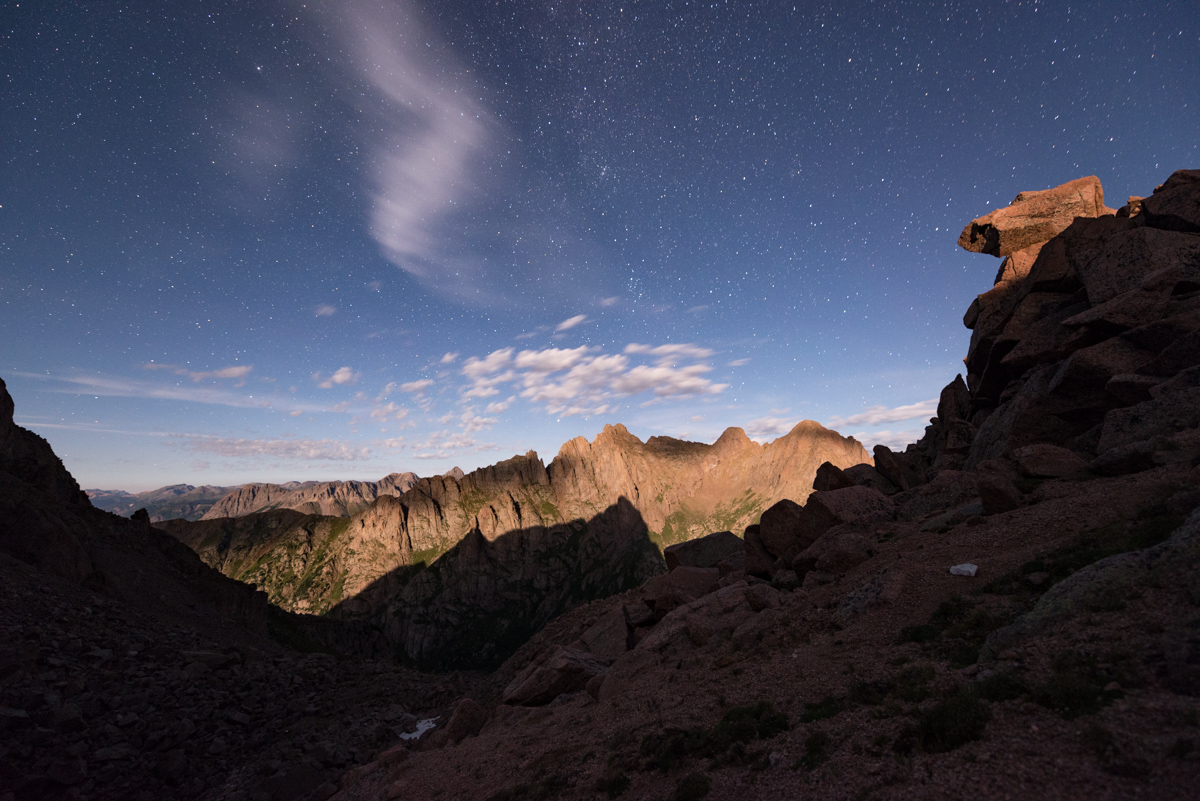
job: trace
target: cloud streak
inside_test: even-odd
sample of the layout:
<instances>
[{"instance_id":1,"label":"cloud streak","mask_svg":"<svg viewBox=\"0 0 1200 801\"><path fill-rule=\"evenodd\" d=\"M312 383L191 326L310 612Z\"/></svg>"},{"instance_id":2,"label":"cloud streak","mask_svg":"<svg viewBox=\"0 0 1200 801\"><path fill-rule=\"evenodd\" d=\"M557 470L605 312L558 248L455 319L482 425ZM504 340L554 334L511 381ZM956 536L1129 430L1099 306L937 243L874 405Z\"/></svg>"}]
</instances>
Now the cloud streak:
<instances>
[{"instance_id":1,"label":"cloud streak","mask_svg":"<svg viewBox=\"0 0 1200 801\"><path fill-rule=\"evenodd\" d=\"M847 417L834 416L829 418L827 425L831 428L838 429L846 427L866 425L873 426L913 419L928 418L936 414L938 401L936 398L916 403L890 408L880 405L867 407L863 412Z\"/></svg>"}]
</instances>

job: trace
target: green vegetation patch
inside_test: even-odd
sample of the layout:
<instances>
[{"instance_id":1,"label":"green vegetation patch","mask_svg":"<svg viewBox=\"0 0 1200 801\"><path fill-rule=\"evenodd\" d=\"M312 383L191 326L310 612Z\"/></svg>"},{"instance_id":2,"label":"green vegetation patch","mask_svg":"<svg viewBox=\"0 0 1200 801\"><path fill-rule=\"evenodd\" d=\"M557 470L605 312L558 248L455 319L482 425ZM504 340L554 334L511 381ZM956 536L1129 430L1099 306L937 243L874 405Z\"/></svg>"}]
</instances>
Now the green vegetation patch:
<instances>
[{"instance_id":1,"label":"green vegetation patch","mask_svg":"<svg viewBox=\"0 0 1200 801\"><path fill-rule=\"evenodd\" d=\"M789 728L786 715L776 712L769 702L761 702L752 706L734 708L725 714L720 722L710 730L694 729L685 731L671 730L649 734L644 737L640 749L641 765L643 769L654 769L668 771L680 761L690 757L709 757L715 765L750 761L757 755L747 753L745 746L755 741L771 739Z\"/></svg>"}]
</instances>

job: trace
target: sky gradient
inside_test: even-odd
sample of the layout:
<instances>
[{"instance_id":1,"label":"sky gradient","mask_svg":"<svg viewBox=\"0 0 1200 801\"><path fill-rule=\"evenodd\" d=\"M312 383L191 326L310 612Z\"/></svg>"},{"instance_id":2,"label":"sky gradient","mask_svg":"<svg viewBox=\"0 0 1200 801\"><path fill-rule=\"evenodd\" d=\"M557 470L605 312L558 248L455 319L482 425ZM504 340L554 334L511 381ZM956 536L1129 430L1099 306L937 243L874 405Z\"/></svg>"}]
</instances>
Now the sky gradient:
<instances>
[{"instance_id":1,"label":"sky gradient","mask_svg":"<svg viewBox=\"0 0 1200 801\"><path fill-rule=\"evenodd\" d=\"M224 484L469 470L533 448L548 461L564 441L620 421L641 438L661 434L711 442L729 425L768 440L811 418L865 441L899 446L920 436L941 387L959 373L969 334L960 321L973 296L989 289L999 262L955 247L963 225L1022 192L1098 174L1111 207L1150 191L1176 169L1200 167L1200 15L1192 2L782 3L588 2L6 3L0 11L0 373L16 400L18 422L47 438L83 486L136 491L171 483Z\"/></svg>"}]
</instances>

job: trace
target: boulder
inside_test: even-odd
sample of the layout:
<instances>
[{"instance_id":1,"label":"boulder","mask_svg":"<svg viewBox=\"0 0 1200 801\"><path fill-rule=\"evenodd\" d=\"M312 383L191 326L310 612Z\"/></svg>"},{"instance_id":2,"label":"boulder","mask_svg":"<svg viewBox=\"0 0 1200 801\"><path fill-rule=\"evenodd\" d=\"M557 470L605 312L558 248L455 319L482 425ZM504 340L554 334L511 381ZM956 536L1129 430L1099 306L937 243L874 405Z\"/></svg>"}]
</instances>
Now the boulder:
<instances>
[{"instance_id":1,"label":"boulder","mask_svg":"<svg viewBox=\"0 0 1200 801\"><path fill-rule=\"evenodd\" d=\"M1123 405L1133 405L1151 399L1150 389L1162 382L1162 378L1135 374L1127 373L1113 376L1105 385L1105 392Z\"/></svg>"},{"instance_id":2,"label":"boulder","mask_svg":"<svg viewBox=\"0 0 1200 801\"><path fill-rule=\"evenodd\" d=\"M1026 476L1036 478L1068 478L1080 476L1088 471L1088 463L1075 453L1063 447L1047 444L1033 444L1015 449L1010 456L1020 472Z\"/></svg>"},{"instance_id":3,"label":"boulder","mask_svg":"<svg viewBox=\"0 0 1200 801\"><path fill-rule=\"evenodd\" d=\"M810 530L817 533L805 545L805 548L831 527L840 523L856 522L862 523L889 521L894 511L893 503L879 491L866 487L856 486L831 491L815 492L809 497L804 509Z\"/></svg>"},{"instance_id":4,"label":"boulder","mask_svg":"<svg viewBox=\"0 0 1200 801\"><path fill-rule=\"evenodd\" d=\"M1152 358L1154 354L1140 348L1121 337L1114 337L1103 342L1075 351L1058 366L1047 387L1048 392L1062 397L1075 398L1086 395L1098 396L1102 394L1107 383L1115 375L1132 372Z\"/></svg>"},{"instance_id":5,"label":"boulder","mask_svg":"<svg viewBox=\"0 0 1200 801\"><path fill-rule=\"evenodd\" d=\"M544 659L536 660L517 675L505 689L502 699L502 703L523 706L538 706L546 704L562 694L584 689L589 680L605 671L610 661L576 649L557 645Z\"/></svg>"},{"instance_id":6,"label":"boulder","mask_svg":"<svg viewBox=\"0 0 1200 801\"><path fill-rule=\"evenodd\" d=\"M1073 262L1087 293L1088 299L1093 306L1107 302L1125 293L1138 289L1150 275L1164 269L1173 268L1180 270L1186 281L1200 281L1200 239L1194 235L1145 227L1126 230L1104 231L1086 246L1078 248Z\"/></svg>"},{"instance_id":7,"label":"boulder","mask_svg":"<svg viewBox=\"0 0 1200 801\"><path fill-rule=\"evenodd\" d=\"M856 482L848 476L839 468L827 461L821 464L818 468L813 481L813 489L817 491L826 491L855 486Z\"/></svg>"},{"instance_id":8,"label":"boulder","mask_svg":"<svg viewBox=\"0 0 1200 801\"><path fill-rule=\"evenodd\" d=\"M1174 392L1163 393L1159 385L1159 396L1135 405L1111 410L1104 417L1097 451L1099 455L1111 449L1147 440L1200 426L1200 388L1193 387Z\"/></svg>"},{"instance_id":9,"label":"boulder","mask_svg":"<svg viewBox=\"0 0 1200 801\"><path fill-rule=\"evenodd\" d=\"M668 570L670 571L682 566L705 568L716 567L719 562L738 551L744 551L744 541L731 532L722 531L682 543L669 546L663 551Z\"/></svg>"},{"instance_id":10,"label":"boulder","mask_svg":"<svg viewBox=\"0 0 1200 801\"><path fill-rule=\"evenodd\" d=\"M1147 226L1164 230L1195 233L1200 231L1200 170L1178 170L1149 197L1141 199L1142 214Z\"/></svg>"},{"instance_id":11,"label":"boulder","mask_svg":"<svg viewBox=\"0 0 1200 801\"><path fill-rule=\"evenodd\" d=\"M917 471L909 465L902 455L894 453L887 447L883 445L876 445L873 450L875 465L875 470L902 491L908 490L925 482Z\"/></svg>"},{"instance_id":12,"label":"boulder","mask_svg":"<svg viewBox=\"0 0 1200 801\"><path fill-rule=\"evenodd\" d=\"M744 535L745 553L743 570L750 575L764 577L769 575L775 559L767 550L761 539L760 527L757 523L746 528Z\"/></svg>"},{"instance_id":13,"label":"boulder","mask_svg":"<svg viewBox=\"0 0 1200 801\"><path fill-rule=\"evenodd\" d=\"M846 469L842 472L853 481L856 485L869 487L878 491L885 495L892 495L900 491L896 485L880 473L871 465L863 463Z\"/></svg>"},{"instance_id":14,"label":"boulder","mask_svg":"<svg viewBox=\"0 0 1200 801\"><path fill-rule=\"evenodd\" d=\"M683 566L664 574L658 575L646 581L642 588L644 599L653 606L657 601L679 594L692 599L699 598L714 589L720 578L720 571L716 568L703 568Z\"/></svg>"},{"instance_id":15,"label":"boulder","mask_svg":"<svg viewBox=\"0 0 1200 801\"><path fill-rule=\"evenodd\" d=\"M942 470L929 483L904 493L893 496L892 501L896 509L895 518L903 522L914 522L923 520L937 512L962 505L978 497L975 473L954 470Z\"/></svg>"},{"instance_id":16,"label":"boulder","mask_svg":"<svg viewBox=\"0 0 1200 801\"><path fill-rule=\"evenodd\" d=\"M477 735L482 728L487 718L486 710L471 698L462 698L455 707L444 730L446 738L452 743L456 744L467 737Z\"/></svg>"},{"instance_id":17,"label":"boulder","mask_svg":"<svg viewBox=\"0 0 1200 801\"><path fill-rule=\"evenodd\" d=\"M1021 504L1021 493L1012 482L1001 475L986 473L979 475L977 481L980 497L985 514L991 515L1004 513L1018 508Z\"/></svg>"},{"instance_id":18,"label":"boulder","mask_svg":"<svg viewBox=\"0 0 1200 801\"><path fill-rule=\"evenodd\" d=\"M833 574L843 573L868 560L874 555L873 541L849 525L841 525L831 529L797 557L792 563L793 568L801 577L807 572L813 569Z\"/></svg>"},{"instance_id":19,"label":"boulder","mask_svg":"<svg viewBox=\"0 0 1200 801\"><path fill-rule=\"evenodd\" d=\"M785 557L789 559L804 547L798 543L804 519L803 506L787 499L779 501L762 513L759 526L759 538L766 550L775 557Z\"/></svg>"},{"instance_id":20,"label":"boulder","mask_svg":"<svg viewBox=\"0 0 1200 801\"><path fill-rule=\"evenodd\" d=\"M582 634L581 639L590 653L609 660L618 658L628 650L630 629L624 609L618 608L605 614Z\"/></svg>"},{"instance_id":21,"label":"boulder","mask_svg":"<svg viewBox=\"0 0 1200 801\"><path fill-rule=\"evenodd\" d=\"M1034 244L1047 241L1068 227L1076 217L1096 217L1113 212L1104 206L1103 190L1097 176L1087 176L1047 190L1021 192L1008 207L998 209L967 224L957 243L966 250L997 256L1005 256Z\"/></svg>"}]
</instances>

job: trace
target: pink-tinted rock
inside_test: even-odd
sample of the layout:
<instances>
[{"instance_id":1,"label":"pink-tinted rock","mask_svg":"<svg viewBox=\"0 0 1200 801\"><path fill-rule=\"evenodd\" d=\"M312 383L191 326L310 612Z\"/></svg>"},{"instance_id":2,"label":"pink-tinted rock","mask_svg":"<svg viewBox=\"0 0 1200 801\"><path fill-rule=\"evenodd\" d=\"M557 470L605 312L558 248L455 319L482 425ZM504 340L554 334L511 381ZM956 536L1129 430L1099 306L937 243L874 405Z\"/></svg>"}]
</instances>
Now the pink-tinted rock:
<instances>
[{"instance_id":1,"label":"pink-tinted rock","mask_svg":"<svg viewBox=\"0 0 1200 801\"><path fill-rule=\"evenodd\" d=\"M1063 447L1047 444L1034 444L1015 449L1010 456L1020 472L1029 477L1040 478L1068 478L1078 476L1086 472L1089 466L1079 455Z\"/></svg>"},{"instance_id":2,"label":"pink-tinted rock","mask_svg":"<svg viewBox=\"0 0 1200 801\"><path fill-rule=\"evenodd\" d=\"M969 223L964 229L958 241L959 245L969 251L1004 256L1038 243L1046 241L1067 228L1076 217L1096 217L1113 212L1104 206L1103 191L1099 179L1094 176L1087 176L1047 190L1021 192L1008 207L998 209Z\"/></svg>"},{"instance_id":3,"label":"pink-tinted rock","mask_svg":"<svg viewBox=\"0 0 1200 801\"><path fill-rule=\"evenodd\" d=\"M1125 293L1139 288L1148 277L1161 270L1172 268L1179 270L1184 281L1200 282L1200 237L1191 234L1141 227L1100 236L1086 247L1078 248L1073 262L1087 293L1088 300L1094 305L1098 305ZM1114 219L1113 224L1122 222Z\"/></svg>"}]
</instances>

